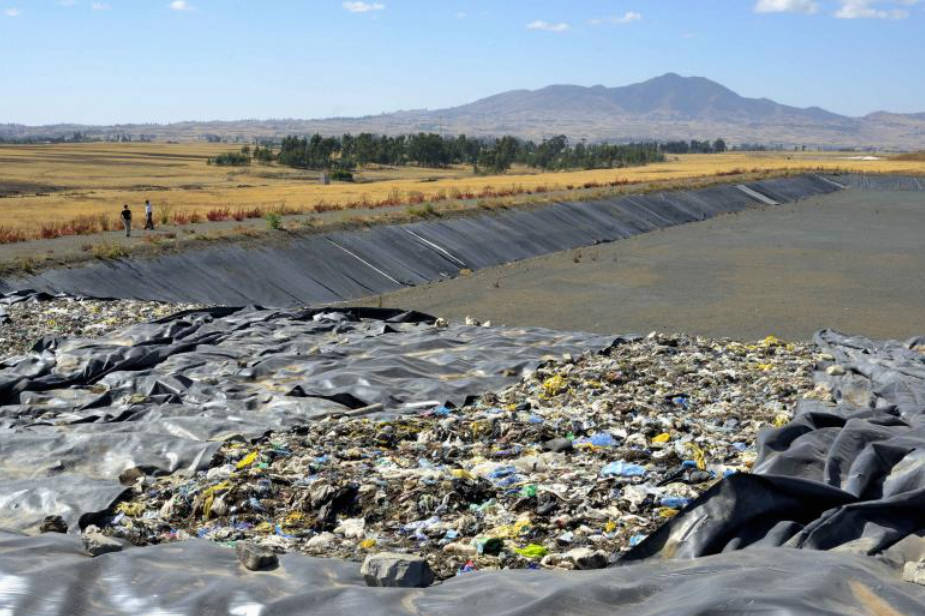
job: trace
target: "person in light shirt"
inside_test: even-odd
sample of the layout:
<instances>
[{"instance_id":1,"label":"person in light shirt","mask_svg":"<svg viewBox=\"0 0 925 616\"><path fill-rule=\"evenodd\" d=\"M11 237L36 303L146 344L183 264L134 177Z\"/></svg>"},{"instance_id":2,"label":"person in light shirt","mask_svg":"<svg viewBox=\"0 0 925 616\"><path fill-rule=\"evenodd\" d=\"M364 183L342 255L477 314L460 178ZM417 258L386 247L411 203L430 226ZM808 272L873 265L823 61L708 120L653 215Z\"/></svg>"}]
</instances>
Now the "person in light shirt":
<instances>
[{"instance_id":1,"label":"person in light shirt","mask_svg":"<svg viewBox=\"0 0 925 616\"><path fill-rule=\"evenodd\" d=\"M145 230L154 230L153 215L153 208L149 200L145 200Z\"/></svg>"}]
</instances>

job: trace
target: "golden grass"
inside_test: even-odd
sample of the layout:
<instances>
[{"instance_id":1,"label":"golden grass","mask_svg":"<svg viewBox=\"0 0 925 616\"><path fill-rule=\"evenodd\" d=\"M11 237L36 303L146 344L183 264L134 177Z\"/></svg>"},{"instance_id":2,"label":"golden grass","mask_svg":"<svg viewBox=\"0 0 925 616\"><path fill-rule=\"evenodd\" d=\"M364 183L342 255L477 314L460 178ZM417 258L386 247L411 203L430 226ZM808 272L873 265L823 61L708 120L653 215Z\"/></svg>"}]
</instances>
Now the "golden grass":
<instances>
[{"instance_id":1,"label":"golden grass","mask_svg":"<svg viewBox=\"0 0 925 616\"><path fill-rule=\"evenodd\" d=\"M27 194L0 199L0 230L37 236L43 225L69 223L82 216L85 221L111 216L114 222L123 203L128 203L140 220L144 199L150 199L157 212L166 209L180 218L204 219L210 210L308 212L391 204L400 205L524 194L539 194L630 183L643 183L732 174L741 171L772 170L848 170L871 173L925 174L925 160L896 157L870 161L850 159L851 153L769 152L670 156L666 163L622 169L538 173L534 170L519 169L503 175L475 176L468 167L436 169L376 167L360 170L357 183L318 184L318 173L259 163L245 168L208 166L205 159L237 147L227 144L58 144L54 145L0 146L0 187L18 185ZM33 195L44 186L48 192Z\"/></svg>"},{"instance_id":2,"label":"golden grass","mask_svg":"<svg viewBox=\"0 0 925 616\"><path fill-rule=\"evenodd\" d=\"M925 150L921 151L906 153L898 155L892 157L893 160L900 161L914 161L925 162Z\"/></svg>"}]
</instances>

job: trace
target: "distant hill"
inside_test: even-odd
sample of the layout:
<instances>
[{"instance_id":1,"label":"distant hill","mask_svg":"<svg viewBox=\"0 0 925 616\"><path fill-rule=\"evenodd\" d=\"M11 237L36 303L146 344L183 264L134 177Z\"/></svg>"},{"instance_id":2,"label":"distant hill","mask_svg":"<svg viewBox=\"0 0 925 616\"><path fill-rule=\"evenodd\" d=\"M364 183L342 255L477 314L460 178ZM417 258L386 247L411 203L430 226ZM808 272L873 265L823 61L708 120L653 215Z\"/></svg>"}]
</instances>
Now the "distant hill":
<instances>
[{"instance_id":1,"label":"distant hill","mask_svg":"<svg viewBox=\"0 0 925 616\"><path fill-rule=\"evenodd\" d=\"M106 127L67 125L40 127L0 124L0 136L67 135L77 130L89 135L145 134L159 139L196 140L208 134L231 138L277 137L315 132L330 134L369 132L396 134L423 131L480 136L514 135L538 139L564 133L572 139L623 141L650 139L708 139L722 137L731 143L776 143L787 145L869 147L912 149L925 148L925 113L897 114L881 111L859 118L842 116L817 107L799 108L780 104L772 100L743 97L720 84L702 77L685 77L670 73L643 82L620 87L555 85L536 90L512 90L449 109L404 111L357 118L336 118L313 120L246 120L231 122L188 122L165 125L126 125Z\"/></svg>"}]
</instances>

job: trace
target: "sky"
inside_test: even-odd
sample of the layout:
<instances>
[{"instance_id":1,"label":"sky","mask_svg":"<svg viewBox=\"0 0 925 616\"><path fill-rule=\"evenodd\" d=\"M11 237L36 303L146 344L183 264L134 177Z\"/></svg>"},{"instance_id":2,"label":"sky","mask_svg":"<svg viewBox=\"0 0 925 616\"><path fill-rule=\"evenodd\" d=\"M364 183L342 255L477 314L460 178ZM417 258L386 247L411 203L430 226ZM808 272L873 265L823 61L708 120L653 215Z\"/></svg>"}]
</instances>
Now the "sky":
<instances>
[{"instance_id":1,"label":"sky","mask_svg":"<svg viewBox=\"0 0 925 616\"><path fill-rule=\"evenodd\" d=\"M458 105L507 90L559 84L619 86L670 72L708 77L744 95L804 107L814 105L854 117L878 110L925 113L925 0L377 0L365 1L311 0L0 0L0 123L45 124L68 122L91 124L349 116Z\"/></svg>"}]
</instances>

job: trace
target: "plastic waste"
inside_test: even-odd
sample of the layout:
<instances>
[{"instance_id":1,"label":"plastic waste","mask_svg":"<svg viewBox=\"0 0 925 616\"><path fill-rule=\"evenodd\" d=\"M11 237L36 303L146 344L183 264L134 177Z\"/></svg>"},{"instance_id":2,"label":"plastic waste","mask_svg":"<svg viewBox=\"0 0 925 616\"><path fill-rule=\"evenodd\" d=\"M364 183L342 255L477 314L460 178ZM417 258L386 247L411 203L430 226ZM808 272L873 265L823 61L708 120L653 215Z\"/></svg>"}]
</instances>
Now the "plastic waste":
<instances>
[{"instance_id":1,"label":"plastic waste","mask_svg":"<svg viewBox=\"0 0 925 616\"><path fill-rule=\"evenodd\" d=\"M640 465L629 463L621 460L608 463L601 471L601 475L606 477L609 476L618 476L627 477L642 476L646 474L646 468Z\"/></svg>"}]
</instances>

